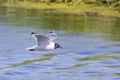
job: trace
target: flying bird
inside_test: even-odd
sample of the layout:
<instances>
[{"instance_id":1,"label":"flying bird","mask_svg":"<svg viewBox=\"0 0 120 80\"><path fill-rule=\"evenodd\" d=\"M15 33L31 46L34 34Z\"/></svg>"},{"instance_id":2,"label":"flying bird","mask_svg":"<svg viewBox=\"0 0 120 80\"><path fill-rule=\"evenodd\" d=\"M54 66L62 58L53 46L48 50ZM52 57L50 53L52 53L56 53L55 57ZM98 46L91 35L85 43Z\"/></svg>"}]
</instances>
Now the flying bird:
<instances>
[{"instance_id":1,"label":"flying bird","mask_svg":"<svg viewBox=\"0 0 120 80\"><path fill-rule=\"evenodd\" d=\"M50 31L48 35L40 35L34 32L31 32L32 37L36 40L36 45L32 47L27 48L27 50L32 51L43 51L55 49L60 48L62 49L63 48L59 45L61 44L59 44L55 42L54 42L57 38L57 33L55 31L51 31L51 33Z\"/></svg>"}]
</instances>

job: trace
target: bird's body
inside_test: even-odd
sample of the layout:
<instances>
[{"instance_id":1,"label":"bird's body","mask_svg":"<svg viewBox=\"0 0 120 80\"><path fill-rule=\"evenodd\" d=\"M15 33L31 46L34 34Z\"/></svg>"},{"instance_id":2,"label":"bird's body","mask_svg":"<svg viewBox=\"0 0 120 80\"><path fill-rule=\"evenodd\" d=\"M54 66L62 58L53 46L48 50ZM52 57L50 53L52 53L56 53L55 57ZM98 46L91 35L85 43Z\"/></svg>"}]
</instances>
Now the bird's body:
<instances>
[{"instance_id":1,"label":"bird's body","mask_svg":"<svg viewBox=\"0 0 120 80\"><path fill-rule=\"evenodd\" d=\"M43 51L55 49L55 45L54 47L55 43L54 42L50 42L50 44L46 45L42 45L40 46L36 45L32 47L27 48L27 50L32 51Z\"/></svg>"},{"instance_id":2,"label":"bird's body","mask_svg":"<svg viewBox=\"0 0 120 80\"><path fill-rule=\"evenodd\" d=\"M49 34L44 36L42 35L37 34L33 32L32 33L31 32L32 38L33 36L36 41L37 42L35 46L27 48L27 50L32 51L42 51L55 49L60 48L62 48L59 44L54 42L55 39L57 39L57 33L53 32L49 33Z\"/></svg>"}]
</instances>

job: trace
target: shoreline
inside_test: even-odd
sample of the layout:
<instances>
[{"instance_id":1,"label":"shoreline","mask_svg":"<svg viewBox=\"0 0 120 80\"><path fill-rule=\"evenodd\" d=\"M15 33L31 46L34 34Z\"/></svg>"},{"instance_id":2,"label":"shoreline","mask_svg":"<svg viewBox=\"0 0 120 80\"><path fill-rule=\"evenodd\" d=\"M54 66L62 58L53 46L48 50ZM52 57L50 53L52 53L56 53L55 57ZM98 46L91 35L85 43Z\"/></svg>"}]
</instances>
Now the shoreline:
<instances>
[{"instance_id":1,"label":"shoreline","mask_svg":"<svg viewBox=\"0 0 120 80\"><path fill-rule=\"evenodd\" d=\"M26 2L18 2L13 4L9 3L6 3L2 5L5 7L16 8L31 9L46 10L52 10L57 11L63 13L75 14L80 15L98 15L103 16L116 17L120 18L120 12L116 11L113 9L109 9L104 6L97 6L92 4L88 5L84 4L78 5L73 5L62 3L40 3Z\"/></svg>"}]
</instances>

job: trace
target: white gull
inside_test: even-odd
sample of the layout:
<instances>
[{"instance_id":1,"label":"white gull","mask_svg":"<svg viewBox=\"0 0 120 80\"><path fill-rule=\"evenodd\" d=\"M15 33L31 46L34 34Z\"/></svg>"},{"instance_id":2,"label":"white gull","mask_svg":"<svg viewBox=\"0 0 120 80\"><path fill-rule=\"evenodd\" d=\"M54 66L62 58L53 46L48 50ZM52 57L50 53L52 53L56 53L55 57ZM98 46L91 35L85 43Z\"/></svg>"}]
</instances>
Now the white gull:
<instances>
[{"instance_id":1,"label":"white gull","mask_svg":"<svg viewBox=\"0 0 120 80\"><path fill-rule=\"evenodd\" d=\"M62 48L59 44L54 42L55 39L57 39L57 33L56 33L53 31L51 32L47 35L40 35L34 32L31 33L32 37L34 37L34 38L36 41L36 45L32 47L27 48L27 50L32 51L42 51L55 49L59 48L63 49Z\"/></svg>"}]
</instances>

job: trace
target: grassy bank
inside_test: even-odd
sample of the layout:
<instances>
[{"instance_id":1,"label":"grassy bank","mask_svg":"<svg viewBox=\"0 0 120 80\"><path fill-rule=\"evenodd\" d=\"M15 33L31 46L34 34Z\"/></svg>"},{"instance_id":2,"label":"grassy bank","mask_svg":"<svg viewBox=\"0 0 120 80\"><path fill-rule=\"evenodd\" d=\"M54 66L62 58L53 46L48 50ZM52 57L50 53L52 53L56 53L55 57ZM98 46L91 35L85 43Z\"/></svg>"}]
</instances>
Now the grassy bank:
<instances>
[{"instance_id":1,"label":"grassy bank","mask_svg":"<svg viewBox=\"0 0 120 80\"><path fill-rule=\"evenodd\" d=\"M11 7L18 8L33 9L38 9L47 10L45 9L49 10L53 10L64 13L80 14L83 14L92 15L90 14L95 15L100 15L107 16L120 17L120 12L116 10L114 9L116 8L109 8L105 6L98 6L94 4L86 4L76 5L72 5L68 3L64 4L66 3L46 3L36 2L38 3L32 2L18 2L14 3L6 3L2 6Z\"/></svg>"}]
</instances>

